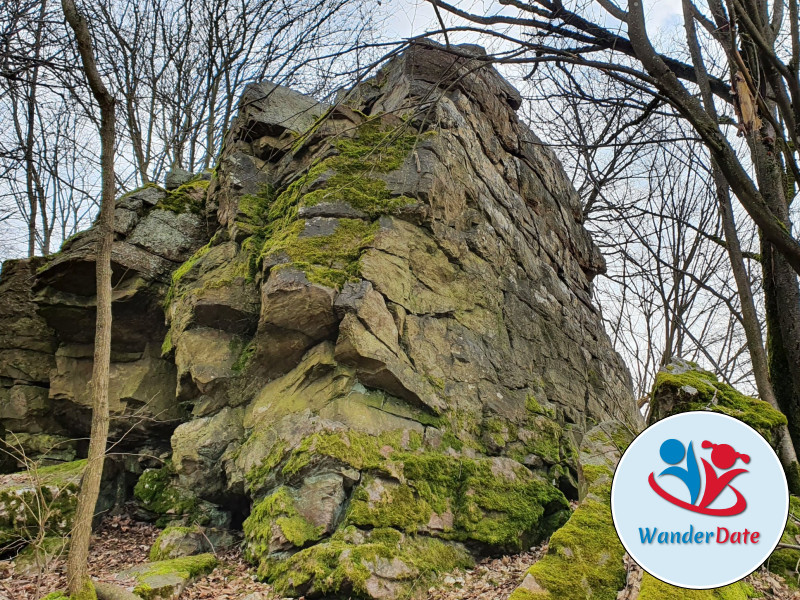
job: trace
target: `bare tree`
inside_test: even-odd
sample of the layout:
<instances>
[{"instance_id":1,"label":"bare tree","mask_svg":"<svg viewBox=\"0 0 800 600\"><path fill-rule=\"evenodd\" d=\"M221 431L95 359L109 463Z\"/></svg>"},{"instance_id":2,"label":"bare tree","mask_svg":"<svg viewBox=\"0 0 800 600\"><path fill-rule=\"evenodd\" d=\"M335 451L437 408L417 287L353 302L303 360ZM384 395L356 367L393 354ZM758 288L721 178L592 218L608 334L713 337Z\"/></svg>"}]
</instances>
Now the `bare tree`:
<instances>
[{"instance_id":1,"label":"bare tree","mask_svg":"<svg viewBox=\"0 0 800 600\"><path fill-rule=\"evenodd\" d=\"M559 63L593 69L631 89L667 103L690 127L713 161L712 170L723 189L710 182L726 215L724 194L730 189L758 227L762 242L760 253L768 334L767 343L770 378L777 403L787 416L794 444L800 443L800 290L796 276L800 269L800 242L792 235L789 210L800 168L800 38L797 0L727 0L711 0L705 12L689 0L684 3L687 20L685 44L670 44L670 53L662 53L654 46L646 22L643 2L631 1L626 8L608 0L565 4L560 0L535 0L529 3L507 0L503 3L518 13L477 14L440 0L428 1L460 21L460 27L500 40L505 49L486 60L523 64ZM731 134L737 131L744 141L744 152L737 151ZM726 217L728 232L727 247L736 254L730 220ZM754 327L750 327L749 344L755 346Z\"/></svg>"},{"instance_id":2,"label":"bare tree","mask_svg":"<svg viewBox=\"0 0 800 600\"><path fill-rule=\"evenodd\" d=\"M68 586L71 597L80 600L97 597L88 572L88 557L93 518L99 493L109 428L109 402L108 398L112 318L111 257L114 229L115 180L114 173L115 125L115 100L106 87L98 71L87 21L78 11L73 0L62 0L62 8L67 21L74 32L85 75L101 114L100 131L101 149L102 197L100 215L97 223L96 280L96 325L93 370L91 383L92 395L92 420L87 464L84 471L77 503L67 567Z\"/></svg>"}]
</instances>

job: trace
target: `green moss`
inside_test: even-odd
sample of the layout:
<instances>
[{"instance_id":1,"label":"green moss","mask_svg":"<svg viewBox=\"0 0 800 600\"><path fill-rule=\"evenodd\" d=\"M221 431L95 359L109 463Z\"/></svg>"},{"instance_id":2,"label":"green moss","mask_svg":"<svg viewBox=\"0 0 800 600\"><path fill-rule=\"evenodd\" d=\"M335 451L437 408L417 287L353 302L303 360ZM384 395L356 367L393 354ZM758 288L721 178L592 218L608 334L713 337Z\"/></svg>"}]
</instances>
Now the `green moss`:
<instances>
[{"instance_id":1,"label":"green moss","mask_svg":"<svg viewBox=\"0 0 800 600\"><path fill-rule=\"evenodd\" d=\"M304 271L309 281L338 289L346 282L355 279L359 272L359 261L364 249L370 245L378 228L377 222L373 225L357 219L340 219L335 230L331 235L321 236L302 236L305 226L305 221L297 221L278 235L267 240L264 247L264 255L286 253L290 259L290 263L278 265L272 269L278 269L290 266Z\"/></svg>"},{"instance_id":2,"label":"green moss","mask_svg":"<svg viewBox=\"0 0 800 600\"><path fill-rule=\"evenodd\" d=\"M393 442L387 434L377 437L355 431L349 431L344 433L327 432L315 434L304 439L301 443L291 454L282 471L285 476L290 476L296 474L310 463L313 457L331 457L358 470L376 469L383 463L384 457L381 453L382 441Z\"/></svg>"},{"instance_id":3,"label":"green moss","mask_svg":"<svg viewBox=\"0 0 800 600\"><path fill-rule=\"evenodd\" d=\"M157 203L156 208L167 210L177 213L191 212L195 214L201 214L205 206L205 199L210 181L199 179L190 181L171 191L166 192L166 196Z\"/></svg>"},{"instance_id":4,"label":"green moss","mask_svg":"<svg viewBox=\"0 0 800 600\"><path fill-rule=\"evenodd\" d=\"M372 217L384 214L391 214L403 206L414 203L415 199L405 196L392 196L385 181L372 178L361 173L346 172L334 173L326 182L326 186L322 189L316 190L305 195L302 200L302 205L311 206L324 202L331 203L346 203ZM331 166L337 161L330 158L326 166Z\"/></svg>"},{"instance_id":5,"label":"green moss","mask_svg":"<svg viewBox=\"0 0 800 600\"><path fill-rule=\"evenodd\" d=\"M653 406L654 414L661 418L674 414L695 410L708 410L725 414L737 418L754 428L768 440L772 442L774 430L782 425L786 424L786 417L765 401L743 395L731 386L718 380L711 372L700 370L690 370L679 374L663 371L657 374L651 397L656 399L661 395L677 394L679 400L668 414L661 414L658 406ZM682 388L688 387L696 389L698 394L690 394Z\"/></svg>"},{"instance_id":6,"label":"green moss","mask_svg":"<svg viewBox=\"0 0 800 600\"><path fill-rule=\"evenodd\" d=\"M787 585L794 588L798 587L798 575L797 566L800 561L800 550L784 548L773 552L767 562L767 566L769 570L785 578ZM790 496L789 516L781 539L782 543L797 545L797 540L796 536L800 535L800 497Z\"/></svg>"},{"instance_id":7,"label":"green moss","mask_svg":"<svg viewBox=\"0 0 800 600\"><path fill-rule=\"evenodd\" d=\"M314 594L329 597L373 598L367 586L372 575L370 569L388 562L402 565L400 574L394 581L402 590L398 597L413 596L415 591L425 590L434 576L460 568L470 568L473 563L468 553L461 548L436 539L411 536L401 538L376 530L374 535L369 535L364 543L347 542L341 536L303 550L284 560L265 560L259 569L260 576L270 582L278 593L285 595L299 595L311 586Z\"/></svg>"},{"instance_id":8,"label":"green moss","mask_svg":"<svg viewBox=\"0 0 800 600\"><path fill-rule=\"evenodd\" d=\"M174 534L188 535L192 533L201 533L202 531L199 527L195 526L190 527L178 526L171 526L165 528L159 535L151 548L149 555L149 561L154 562L168 558L174 547L163 541Z\"/></svg>"},{"instance_id":9,"label":"green moss","mask_svg":"<svg viewBox=\"0 0 800 600\"><path fill-rule=\"evenodd\" d=\"M0 548L10 542L33 539L39 534L43 524L47 536L59 537L69 534L76 507L81 475L86 464L85 459L46 467L38 468L31 472L21 472L0 477Z\"/></svg>"},{"instance_id":10,"label":"green moss","mask_svg":"<svg viewBox=\"0 0 800 600\"><path fill-rule=\"evenodd\" d=\"M746 584L739 582L720 588L701 590L696 590L681 588L663 582L644 572L640 590L639 600L748 600L751 596L752 588Z\"/></svg>"},{"instance_id":11,"label":"green moss","mask_svg":"<svg viewBox=\"0 0 800 600\"><path fill-rule=\"evenodd\" d=\"M170 328L166 333L161 349L161 356L164 357L168 356L172 352L173 348L172 337L172 332Z\"/></svg>"},{"instance_id":12,"label":"green moss","mask_svg":"<svg viewBox=\"0 0 800 600\"><path fill-rule=\"evenodd\" d=\"M370 175L392 171L400 167L417 140L417 136L408 132L406 127L388 128L377 117L359 127L354 138L336 140L333 144L339 154L319 160L304 174L279 193L267 187L259 195L243 197L239 209L250 231L265 242L259 254L261 258L283 252L289 256L292 266L305 272L310 281L337 288L358 274L358 260L364 248L371 242L378 225L342 218L335 232L330 236L302 237L303 221L297 219L298 207L326 202L344 202L372 217L392 212L401 206L415 201L407 197L393 197L384 181ZM309 192L309 187L326 173L330 174L319 188Z\"/></svg>"},{"instance_id":13,"label":"green moss","mask_svg":"<svg viewBox=\"0 0 800 600\"><path fill-rule=\"evenodd\" d=\"M416 494L414 488L407 484L399 484L385 489L381 498L376 501L371 501L366 488L370 485L369 479L356 489L351 500L351 507L346 521L360 527L392 528L409 532L415 532L422 526L428 523L433 512L431 506L423 499Z\"/></svg>"},{"instance_id":14,"label":"green moss","mask_svg":"<svg viewBox=\"0 0 800 600\"><path fill-rule=\"evenodd\" d=\"M87 577L80 589L77 593L70 595L70 600L97 600L97 596L96 591L94 585L91 580Z\"/></svg>"},{"instance_id":15,"label":"green moss","mask_svg":"<svg viewBox=\"0 0 800 600\"><path fill-rule=\"evenodd\" d=\"M294 501L287 488L281 487L275 492L255 504L251 513L242 525L247 545L246 549L248 556L255 559L270 554L270 545L275 536L276 526L288 541L297 548L302 548L309 542L319 540L324 528L316 527L299 514L295 506Z\"/></svg>"},{"instance_id":16,"label":"green moss","mask_svg":"<svg viewBox=\"0 0 800 600\"><path fill-rule=\"evenodd\" d=\"M250 360L254 354L256 349L256 345L252 340L243 347L232 367L232 372L239 374L245 371L248 365Z\"/></svg>"},{"instance_id":17,"label":"green moss","mask_svg":"<svg viewBox=\"0 0 800 600\"><path fill-rule=\"evenodd\" d=\"M554 418L555 416L555 411L549 408L542 407L535 397L531 394L526 397L526 408L530 413L535 414L543 415L547 417Z\"/></svg>"},{"instance_id":18,"label":"green moss","mask_svg":"<svg viewBox=\"0 0 800 600\"><path fill-rule=\"evenodd\" d=\"M623 559L625 552L615 532L608 503L604 501L586 500L573 514L565 526L555 532L551 538L548 553L544 558L533 565L528 571L536 580L538 584L549 592L549 597L565 600L583 600L588 596L602 600L615 600L618 591L624 586L626 575Z\"/></svg>"},{"instance_id":19,"label":"green moss","mask_svg":"<svg viewBox=\"0 0 800 600\"><path fill-rule=\"evenodd\" d=\"M69 600L69 596L64 593L65 592L60 591L56 591L48 594L40 600Z\"/></svg>"},{"instance_id":20,"label":"green moss","mask_svg":"<svg viewBox=\"0 0 800 600\"><path fill-rule=\"evenodd\" d=\"M176 296L178 287L183 277L190 272L195 265L211 250L211 245L207 244L199 249L185 262L178 267L173 273L171 277L171 284L163 304L166 310L169 307Z\"/></svg>"},{"instance_id":21,"label":"green moss","mask_svg":"<svg viewBox=\"0 0 800 600\"><path fill-rule=\"evenodd\" d=\"M245 476L248 486L248 490L251 492L259 490L264 484L266 480L284 458L287 449L287 445L285 441L281 440L274 445L267 456L262 460L260 464L248 471Z\"/></svg>"},{"instance_id":22,"label":"green moss","mask_svg":"<svg viewBox=\"0 0 800 600\"><path fill-rule=\"evenodd\" d=\"M161 515L156 522L161 528L171 520L185 518L192 522L203 524L204 518L199 512L199 500L189 493L176 487L173 482L174 473L170 463L159 469L147 469L141 475L134 488L134 495L140 502L143 508L157 514Z\"/></svg>"},{"instance_id":23,"label":"green moss","mask_svg":"<svg viewBox=\"0 0 800 600\"><path fill-rule=\"evenodd\" d=\"M158 576L173 575L188 580L211 572L218 564L217 559L211 554L201 554L193 556L184 557L168 560L153 562L136 569L133 574L137 582L133 592L145 600L149 600L164 596L164 589L159 587Z\"/></svg>"}]
</instances>

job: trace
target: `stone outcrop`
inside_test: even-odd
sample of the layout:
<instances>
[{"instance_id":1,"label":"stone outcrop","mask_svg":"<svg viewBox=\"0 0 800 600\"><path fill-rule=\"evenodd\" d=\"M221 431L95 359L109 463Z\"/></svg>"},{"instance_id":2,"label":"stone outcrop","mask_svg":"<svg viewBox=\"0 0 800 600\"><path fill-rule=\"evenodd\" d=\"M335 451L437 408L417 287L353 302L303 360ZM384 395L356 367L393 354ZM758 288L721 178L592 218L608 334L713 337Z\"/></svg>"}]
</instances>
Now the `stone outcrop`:
<instances>
[{"instance_id":1,"label":"stone outcrop","mask_svg":"<svg viewBox=\"0 0 800 600\"><path fill-rule=\"evenodd\" d=\"M434 45L417 44L330 106L273 84L252 85L245 92L210 181L198 177L169 192L151 185L119 199L113 259L115 282L112 381L113 434L130 448L169 449L171 459L143 472L134 490L143 514L171 526L242 527L248 556L281 594L394 598L412 593L439 572L470 564L476 556L524 549L562 525L586 486L578 451L587 430L602 421L640 427L626 369L613 349L591 300L592 279L605 265L584 227L579 199L555 157L516 116L520 95L468 45L456 56ZM0 325L28 319L23 333L0 339L0 421L10 431L75 438L87 432L94 310L92 230L46 259L5 264L0 283L5 302Z\"/></svg>"}]
</instances>

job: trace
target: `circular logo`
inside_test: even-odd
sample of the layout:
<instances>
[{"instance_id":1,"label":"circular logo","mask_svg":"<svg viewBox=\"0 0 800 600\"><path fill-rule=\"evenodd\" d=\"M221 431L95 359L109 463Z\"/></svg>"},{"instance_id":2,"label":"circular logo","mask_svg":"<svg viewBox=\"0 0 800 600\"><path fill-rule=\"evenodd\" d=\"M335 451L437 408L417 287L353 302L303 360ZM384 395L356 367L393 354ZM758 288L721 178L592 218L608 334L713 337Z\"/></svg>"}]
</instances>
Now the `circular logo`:
<instances>
[{"instance_id":1,"label":"circular logo","mask_svg":"<svg viewBox=\"0 0 800 600\"><path fill-rule=\"evenodd\" d=\"M760 434L737 419L714 412L688 412L666 418L649 427L634 440L622 456L613 478L611 498L612 515L619 538L630 556L647 572L666 583L685 588L706 589L724 586L743 578L764 563L780 540L788 517L789 499L788 488L783 470L776 454Z\"/></svg>"}]
</instances>

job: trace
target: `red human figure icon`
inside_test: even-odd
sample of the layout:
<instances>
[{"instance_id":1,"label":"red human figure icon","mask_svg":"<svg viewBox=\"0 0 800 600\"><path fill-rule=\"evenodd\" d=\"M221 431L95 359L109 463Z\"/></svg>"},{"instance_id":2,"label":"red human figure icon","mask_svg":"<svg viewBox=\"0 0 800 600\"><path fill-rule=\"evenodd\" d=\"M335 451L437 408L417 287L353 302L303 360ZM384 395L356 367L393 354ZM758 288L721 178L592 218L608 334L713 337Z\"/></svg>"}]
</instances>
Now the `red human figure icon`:
<instances>
[{"instance_id":1,"label":"red human figure icon","mask_svg":"<svg viewBox=\"0 0 800 600\"><path fill-rule=\"evenodd\" d=\"M718 476L715 470L705 459L701 459L704 467L706 484L704 494L699 506L704 508L711 504L736 476L749 471L745 469L734 469ZM713 448L711 455L712 463L718 468L724 470L733 466L739 458L747 465L750 461L750 456L736 452L732 446L725 444L714 444L707 440L702 442L702 449ZM744 500L739 491L730 486L737 497L737 505Z\"/></svg>"}]
</instances>

